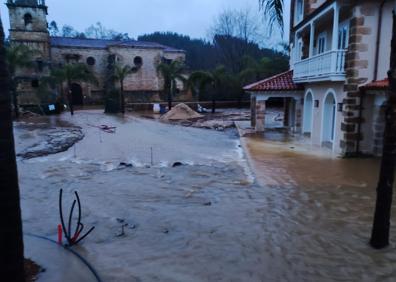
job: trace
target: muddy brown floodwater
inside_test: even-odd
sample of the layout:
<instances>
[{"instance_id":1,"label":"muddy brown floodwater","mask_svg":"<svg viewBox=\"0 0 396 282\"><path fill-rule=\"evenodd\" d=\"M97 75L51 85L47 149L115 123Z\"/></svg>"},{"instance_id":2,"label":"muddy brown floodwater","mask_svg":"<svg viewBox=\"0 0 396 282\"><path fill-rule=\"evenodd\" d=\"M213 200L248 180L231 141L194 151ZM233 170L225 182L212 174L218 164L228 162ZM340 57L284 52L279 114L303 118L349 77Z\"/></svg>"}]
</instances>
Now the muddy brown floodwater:
<instances>
[{"instance_id":1,"label":"muddy brown floodwater","mask_svg":"<svg viewBox=\"0 0 396 282\"><path fill-rule=\"evenodd\" d=\"M371 249L368 245L375 202L375 191L379 169L379 159L343 159L331 157L329 153L298 141L281 138L282 134L270 131L266 133L266 141L260 136L253 136L244 139L257 179L265 191L267 202L263 211L265 215L269 235L268 244L283 258L284 264L278 271L283 272L289 281L396 281L396 252L394 243L396 239L395 220L392 220L391 236L392 246L381 251ZM395 204L391 212L395 214Z\"/></svg>"},{"instance_id":2,"label":"muddy brown floodwater","mask_svg":"<svg viewBox=\"0 0 396 282\"><path fill-rule=\"evenodd\" d=\"M47 139L57 132L57 126L63 132L72 125L80 128L85 137L65 152L27 160L20 157L18 161L24 231L55 239L59 221L57 201L60 187L64 190L65 206L71 205L73 191L78 191L82 200L83 222L87 227L96 226L94 232L75 249L91 262L105 281L329 281L396 281L396 252L394 244L382 251L373 250L367 245L371 227L378 162L372 159L335 159L324 153L295 140L283 137L278 131L268 132L265 141L260 137L246 137L241 140L256 176L254 180L239 140L230 134L164 124L131 116L121 117L104 115L99 111L78 111L73 118L66 114L59 117L53 117L39 124L16 124L15 133L18 152L53 145ZM117 126L115 133L105 133L97 128L101 125ZM393 220L391 241L396 242L395 224ZM172 164L177 161L186 164L173 168ZM119 166L121 161L133 166ZM151 159L151 147L155 153Z\"/></svg>"}]
</instances>

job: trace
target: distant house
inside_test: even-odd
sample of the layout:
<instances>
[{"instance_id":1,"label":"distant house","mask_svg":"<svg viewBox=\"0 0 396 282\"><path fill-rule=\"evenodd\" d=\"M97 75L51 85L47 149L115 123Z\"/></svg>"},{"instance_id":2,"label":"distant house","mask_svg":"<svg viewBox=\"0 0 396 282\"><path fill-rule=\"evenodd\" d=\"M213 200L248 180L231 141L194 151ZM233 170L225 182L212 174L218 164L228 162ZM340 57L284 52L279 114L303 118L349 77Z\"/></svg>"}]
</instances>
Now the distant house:
<instances>
[{"instance_id":1,"label":"distant house","mask_svg":"<svg viewBox=\"0 0 396 282\"><path fill-rule=\"evenodd\" d=\"M258 132L264 130L264 115L266 100L271 97L286 97L290 111L290 127L296 132L307 135L313 144L328 147L337 155L350 155L358 152L377 155L381 153L382 139L384 127L383 108L386 97L386 91L389 84L386 78L390 65L390 45L392 33L392 11L396 6L396 0L383 1L365 0L359 1L315 0L293 0L291 6L290 71L247 86L243 89L251 94L252 106L252 124Z\"/></svg>"},{"instance_id":2,"label":"distant house","mask_svg":"<svg viewBox=\"0 0 396 282\"><path fill-rule=\"evenodd\" d=\"M37 68L19 71L19 77L23 82L18 89L20 104L31 104L36 98L35 94L41 77L48 75L50 68L69 63L84 63L91 69L99 81L99 85L94 85L87 83L74 82L71 89L74 104L82 104L101 103L104 98L104 87L109 74L109 65L120 64L138 68L136 73L129 75L125 81L125 93L127 102L143 102L160 101L159 93L163 90L163 80L155 67L161 62L170 62L174 60L185 61L185 51L176 49L156 43L131 40L124 41L95 39L84 39L61 37L51 37L48 32L47 15L48 8L43 0L7 0L10 19L10 38L11 44L25 44L38 51L36 56ZM180 91L184 87L180 82Z\"/></svg>"}]
</instances>

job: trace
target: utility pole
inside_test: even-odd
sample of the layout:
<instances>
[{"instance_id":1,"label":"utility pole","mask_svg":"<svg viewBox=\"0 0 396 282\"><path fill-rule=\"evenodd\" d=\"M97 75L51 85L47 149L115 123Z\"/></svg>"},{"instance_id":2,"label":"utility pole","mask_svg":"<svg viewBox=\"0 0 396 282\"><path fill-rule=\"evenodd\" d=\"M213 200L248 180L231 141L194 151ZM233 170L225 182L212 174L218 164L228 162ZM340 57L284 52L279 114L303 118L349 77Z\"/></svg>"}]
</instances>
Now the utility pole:
<instances>
[{"instance_id":1,"label":"utility pole","mask_svg":"<svg viewBox=\"0 0 396 282\"><path fill-rule=\"evenodd\" d=\"M391 46L390 69L388 73L389 85L388 96L385 115L385 126L383 150L380 172L379 180L377 188L377 196L374 219L370 243L373 248L380 249L389 245L390 219L392 202L393 190L394 176L396 164L396 18L395 11L393 11L393 26Z\"/></svg>"}]
</instances>

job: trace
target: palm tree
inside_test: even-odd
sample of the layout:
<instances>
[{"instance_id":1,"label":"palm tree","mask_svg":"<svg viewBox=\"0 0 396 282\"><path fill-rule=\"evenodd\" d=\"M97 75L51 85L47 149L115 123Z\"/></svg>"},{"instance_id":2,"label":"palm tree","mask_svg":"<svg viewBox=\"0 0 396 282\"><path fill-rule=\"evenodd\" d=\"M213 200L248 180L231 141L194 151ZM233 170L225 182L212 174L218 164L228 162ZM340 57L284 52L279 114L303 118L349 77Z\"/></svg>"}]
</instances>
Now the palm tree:
<instances>
[{"instance_id":1,"label":"palm tree","mask_svg":"<svg viewBox=\"0 0 396 282\"><path fill-rule=\"evenodd\" d=\"M123 66L123 67L119 65L115 65L114 72L114 79L120 82L120 109L122 114L126 113L125 112L125 105L124 86L124 81L127 76L137 71L136 67L133 68L127 65Z\"/></svg>"},{"instance_id":2,"label":"palm tree","mask_svg":"<svg viewBox=\"0 0 396 282\"><path fill-rule=\"evenodd\" d=\"M284 0L259 0L259 2L260 8L264 10L264 14L268 17L269 27L270 25L271 31L274 24L277 24L281 30L282 34L283 33L284 27L283 19L284 5Z\"/></svg>"},{"instance_id":3,"label":"palm tree","mask_svg":"<svg viewBox=\"0 0 396 282\"><path fill-rule=\"evenodd\" d=\"M206 85L212 83L212 77L210 73L205 71L197 71L192 73L189 77L188 82L188 86L192 91L194 95L196 95L198 101L200 101L200 93L201 93L204 88L205 90Z\"/></svg>"},{"instance_id":4,"label":"palm tree","mask_svg":"<svg viewBox=\"0 0 396 282\"><path fill-rule=\"evenodd\" d=\"M1 224L0 233L0 249L1 259L0 276L3 281L12 281L21 282L25 281L24 274L24 269L22 227L18 179L15 152L11 108L10 83L9 75L6 62L6 51L4 47L4 36L2 23L0 19L0 133L0 182L2 183L0 190L0 220Z\"/></svg>"},{"instance_id":5,"label":"palm tree","mask_svg":"<svg viewBox=\"0 0 396 282\"><path fill-rule=\"evenodd\" d=\"M175 60L170 63L163 62L161 63L157 66L157 70L162 76L164 80L164 91L166 94L168 102L168 109L171 110L172 106L172 101L177 84L177 80L182 81L183 83L187 80L186 79L183 75L185 68L183 62L176 60Z\"/></svg>"},{"instance_id":6,"label":"palm tree","mask_svg":"<svg viewBox=\"0 0 396 282\"><path fill-rule=\"evenodd\" d=\"M195 72L190 75L189 84L191 85L195 85L195 87L199 86L199 91L203 89L208 85L212 86L214 91L211 92L212 109L212 113L215 113L216 109L216 100L217 94L222 91L223 86L224 82L227 78L226 70L224 66L218 66L217 68L210 72L203 71L199 71Z\"/></svg>"},{"instance_id":7,"label":"palm tree","mask_svg":"<svg viewBox=\"0 0 396 282\"><path fill-rule=\"evenodd\" d=\"M211 73L212 81L212 85L214 88L216 93L212 92L212 113L215 113L216 109L216 94L221 94L223 87L224 81L227 80L226 68L223 66L217 66Z\"/></svg>"},{"instance_id":8,"label":"palm tree","mask_svg":"<svg viewBox=\"0 0 396 282\"><path fill-rule=\"evenodd\" d=\"M50 76L47 80L59 85L62 93L64 84L65 82L67 86L66 98L68 105L70 109L71 115L74 115L74 109L73 105L71 87L73 82L86 82L90 83L97 84L98 82L95 76L91 71L85 64L79 63L73 64L66 64L60 67L51 70Z\"/></svg>"},{"instance_id":9,"label":"palm tree","mask_svg":"<svg viewBox=\"0 0 396 282\"><path fill-rule=\"evenodd\" d=\"M23 68L30 68L34 65L33 60L33 56L37 51L30 49L28 46L20 44L13 44L6 49L6 61L8 66L8 70L10 75L10 87L12 94L15 117L19 119L19 111L17 93L17 88L20 81L16 74L16 70Z\"/></svg>"}]
</instances>

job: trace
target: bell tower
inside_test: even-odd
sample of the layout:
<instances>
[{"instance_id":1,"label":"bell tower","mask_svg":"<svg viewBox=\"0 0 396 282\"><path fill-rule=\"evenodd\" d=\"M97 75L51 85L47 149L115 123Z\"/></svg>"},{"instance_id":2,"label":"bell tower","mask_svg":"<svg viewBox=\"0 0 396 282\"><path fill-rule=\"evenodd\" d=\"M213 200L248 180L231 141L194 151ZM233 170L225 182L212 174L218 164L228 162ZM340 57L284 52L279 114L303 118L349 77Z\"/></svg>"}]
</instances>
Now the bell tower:
<instances>
[{"instance_id":1,"label":"bell tower","mask_svg":"<svg viewBox=\"0 0 396 282\"><path fill-rule=\"evenodd\" d=\"M37 55L43 60L48 61L50 52L49 47L49 36L47 20L46 15L47 17L48 8L45 4L45 0L7 0L7 6L9 11L10 25L10 40L12 44L16 43L28 45L31 48L37 50L41 54Z\"/></svg>"}]
</instances>

